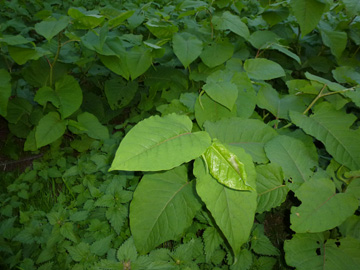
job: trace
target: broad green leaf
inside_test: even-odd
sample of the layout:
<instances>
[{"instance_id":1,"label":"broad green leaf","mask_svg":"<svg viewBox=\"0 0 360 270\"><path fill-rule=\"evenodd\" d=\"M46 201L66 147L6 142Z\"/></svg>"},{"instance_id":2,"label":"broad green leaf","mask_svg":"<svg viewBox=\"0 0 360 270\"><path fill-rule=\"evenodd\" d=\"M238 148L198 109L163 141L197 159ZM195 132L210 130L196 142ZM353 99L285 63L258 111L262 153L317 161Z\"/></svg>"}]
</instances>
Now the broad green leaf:
<instances>
[{"instance_id":1,"label":"broad green leaf","mask_svg":"<svg viewBox=\"0 0 360 270\"><path fill-rule=\"evenodd\" d=\"M339 230L341 234L345 237L352 237L356 239L360 240L360 216L354 215L352 216L351 216L343 223L339 226Z\"/></svg>"},{"instance_id":2,"label":"broad green leaf","mask_svg":"<svg viewBox=\"0 0 360 270\"><path fill-rule=\"evenodd\" d=\"M241 247L244 243L248 241L251 229L253 225L254 216L256 209L256 192L250 191L239 191L228 188L221 184L208 173L206 171L205 165L201 159L196 159L194 166L194 174L197 178L196 183L196 190L210 212L216 223L228 241L236 257L240 253ZM242 153L238 158L244 161L248 178L254 180L256 174L250 156L246 154L243 150Z\"/></svg>"},{"instance_id":3,"label":"broad green leaf","mask_svg":"<svg viewBox=\"0 0 360 270\"><path fill-rule=\"evenodd\" d=\"M114 18L113 18L108 21L109 25L109 27L113 28L117 27L123 23L126 20L132 16L135 12L135 10L129 10L122 13Z\"/></svg>"},{"instance_id":4,"label":"broad green leaf","mask_svg":"<svg viewBox=\"0 0 360 270\"><path fill-rule=\"evenodd\" d=\"M141 75L151 66L152 62L152 58L150 50L144 47L136 46L126 53L126 62L131 79L133 80L140 76Z\"/></svg>"},{"instance_id":5,"label":"broad green leaf","mask_svg":"<svg viewBox=\"0 0 360 270\"><path fill-rule=\"evenodd\" d=\"M203 235L202 235L204 243L204 248L206 256L206 261L209 262L210 262L211 257L215 251L217 249L218 249L223 242L223 240L217 228L213 227L209 227L205 229Z\"/></svg>"},{"instance_id":6,"label":"broad green leaf","mask_svg":"<svg viewBox=\"0 0 360 270\"><path fill-rule=\"evenodd\" d=\"M273 208L280 206L285 200L287 196L289 189L284 183L284 176L282 170L280 166L276 164L270 163L271 164L256 166L257 178L257 182L258 201L257 212L262 213L266 211L269 211Z\"/></svg>"},{"instance_id":7,"label":"broad green leaf","mask_svg":"<svg viewBox=\"0 0 360 270\"><path fill-rule=\"evenodd\" d=\"M211 175L222 184L230 188L238 190L255 190L247 182L247 175L243 163L238 159L236 155L232 153L222 144L218 141L214 141L210 147L206 150L203 156L207 167Z\"/></svg>"},{"instance_id":8,"label":"broad green leaf","mask_svg":"<svg viewBox=\"0 0 360 270\"><path fill-rule=\"evenodd\" d=\"M106 254L110 248L110 245L113 238L113 235L111 234L109 235L96 241L90 245L90 252L98 256L102 256Z\"/></svg>"},{"instance_id":9,"label":"broad green leaf","mask_svg":"<svg viewBox=\"0 0 360 270\"><path fill-rule=\"evenodd\" d=\"M272 49L276 50L283 53L284 54L295 60L297 63L301 64L301 60L300 60L299 56L287 49L286 47L276 43L275 44L271 44L269 48Z\"/></svg>"},{"instance_id":10,"label":"broad green leaf","mask_svg":"<svg viewBox=\"0 0 360 270\"><path fill-rule=\"evenodd\" d=\"M340 91L344 89L345 88L341 85L337 83L329 81L329 80L323 78L312 74L308 72L305 73L306 78L312 81L315 81L323 84L327 86L330 90L335 91Z\"/></svg>"},{"instance_id":11,"label":"broad green leaf","mask_svg":"<svg viewBox=\"0 0 360 270\"><path fill-rule=\"evenodd\" d=\"M249 39L249 41L251 44L253 46L258 49L264 49L268 44L272 44L277 43L277 41L280 37L275 33L272 31L267 30L261 31L260 30L253 33L252 33Z\"/></svg>"},{"instance_id":12,"label":"broad green leaf","mask_svg":"<svg viewBox=\"0 0 360 270\"><path fill-rule=\"evenodd\" d=\"M231 111L234 106L238 96L238 92L239 92L237 87L234 83L230 82L232 75L227 72L217 71L212 74L207 78L206 83L203 87L205 91L209 96L211 98L215 101L226 107Z\"/></svg>"},{"instance_id":13,"label":"broad green leaf","mask_svg":"<svg viewBox=\"0 0 360 270\"><path fill-rule=\"evenodd\" d=\"M125 57L122 58L122 59L117 56L111 56L99 55L99 57L102 63L108 68L115 73L115 74L120 75L127 80L129 79L130 75L126 62Z\"/></svg>"},{"instance_id":14,"label":"broad green leaf","mask_svg":"<svg viewBox=\"0 0 360 270\"><path fill-rule=\"evenodd\" d=\"M175 33L172 39L173 45L173 49L175 54L186 69L195 59L199 57L203 49L203 44L201 40L200 40L195 36L189 33L184 32L182 33Z\"/></svg>"},{"instance_id":15,"label":"broad green leaf","mask_svg":"<svg viewBox=\"0 0 360 270\"><path fill-rule=\"evenodd\" d=\"M348 66L340 66L333 70L332 73L337 82L342 83L360 84L360 73L356 71L356 69L352 67Z\"/></svg>"},{"instance_id":16,"label":"broad green leaf","mask_svg":"<svg viewBox=\"0 0 360 270\"><path fill-rule=\"evenodd\" d=\"M86 112L82 113L77 116L78 121L84 129L84 132L91 138L104 140L109 138L109 131L107 127L102 125L97 118L97 117L90 113Z\"/></svg>"},{"instance_id":17,"label":"broad green leaf","mask_svg":"<svg viewBox=\"0 0 360 270\"><path fill-rule=\"evenodd\" d=\"M4 69L0 69L0 79L1 83L0 88L0 115L4 117L6 117L7 113L8 102L11 95L11 85L10 80L11 82L11 77L9 73Z\"/></svg>"},{"instance_id":18,"label":"broad green leaf","mask_svg":"<svg viewBox=\"0 0 360 270\"><path fill-rule=\"evenodd\" d=\"M225 12L220 15L222 16L217 16L217 15L212 18L212 22L216 30L230 30L240 36L247 40L248 39L250 35L249 30L245 23L242 22L240 17L236 15L231 14L229 11L225 11Z\"/></svg>"},{"instance_id":19,"label":"broad green leaf","mask_svg":"<svg viewBox=\"0 0 360 270\"><path fill-rule=\"evenodd\" d=\"M204 122L207 121L217 121L222 119L223 118L235 117L236 115L236 107L234 107L230 112L227 108L216 102L212 99L206 94L199 96L196 103L195 104L195 115L197 122L201 128L202 125L203 127Z\"/></svg>"},{"instance_id":20,"label":"broad green leaf","mask_svg":"<svg viewBox=\"0 0 360 270\"><path fill-rule=\"evenodd\" d=\"M295 16L300 26L301 32L302 37L311 32L318 24L321 18L326 6L325 2L321 0L291 0L290 5Z\"/></svg>"},{"instance_id":21,"label":"broad green leaf","mask_svg":"<svg viewBox=\"0 0 360 270\"><path fill-rule=\"evenodd\" d=\"M26 63L27 61L32 60L36 60L45 55L50 54L50 52L44 50L44 49L37 47L33 48L8 46L8 51L10 55L17 64L22 65Z\"/></svg>"},{"instance_id":22,"label":"broad green leaf","mask_svg":"<svg viewBox=\"0 0 360 270\"><path fill-rule=\"evenodd\" d=\"M172 38L170 37L172 37L174 33L178 32L178 27L169 22L164 21L160 21L156 19L152 19L145 23L145 25L153 35L160 39Z\"/></svg>"},{"instance_id":23,"label":"broad green leaf","mask_svg":"<svg viewBox=\"0 0 360 270\"><path fill-rule=\"evenodd\" d=\"M342 1L345 5L346 11L351 17L359 15L360 11L360 2L356 0L342 0Z\"/></svg>"},{"instance_id":24,"label":"broad green leaf","mask_svg":"<svg viewBox=\"0 0 360 270\"><path fill-rule=\"evenodd\" d=\"M66 121L60 119L59 114L55 112L50 112L41 119L36 127L35 133L35 137L37 148L40 148L53 142L60 138L65 132L66 128Z\"/></svg>"},{"instance_id":25,"label":"broad green leaf","mask_svg":"<svg viewBox=\"0 0 360 270\"><path fill-rule=\"evenodd\" d=\"M83 8L71 7L68 11L68 15L73 18L74 18L73 25L75 28L80 29L92 29L100 25L105 19L105 17L100 15L93 14L86 12Z\"/></svg>"},{"instance_id":26,"label":"broad green leaf","mask_svg":"<svg viewBox=\"0 0 360 270\"><path fill-rule=\"evenodd\" d=\"M341 31L337 31L330 29L324 29L322 28L320 32L321 32L321 36L324 44L330 48L331 52L336 58L340 58L347 45L347 36L346 32Z\"/></svg>"},{"instance_id":27,"label":"broad green leaf","mask_svg":"<svg viewBox=\"0 0 360 270\"><path fill-rule=\"evenodd\" d=\"M306 270L310 269L315 270L319 270L328 269L333 270L356 269L360 263L360 241L352 238L332 239L326 239L323 234L317 233L319 234L295 234L291 240L286 240L284 245L285 257L287 264L294 267L299 270Z\"/></svg>"},{"instance_id":28,"label":"broad green leaf","mask_svg":"<svg viewBox=\"0 0 360 270\"><path fill-rule=\"evenodd\" d=\"M51 102L55 107L59 108L61 103L61 102L57 94L51 87L46 86L39 89L38 90L35 95L34 100L35 101L44 107L46 106L47 102Z\"/></svg>"},{"instance_id":29,"label":"broad green leaf","mask_svg":"<svg viewBox=\"0 0 360 270\"><path fill-rule=\"evenodd\" d=\"M251 79L260 80L269 80L285 76L285 73L282 67L278 64L277 63L267 59L261 58L256 58L254 59L247 59L244 64L244 68L248 75Z\"/></svg>"},{"instance_id":30,"label":"broad green leaf","mask_svg":"<svg viewBox=\"0 0 360 270\"><path fill-rule=\"evenodd\" d=\"M265 151L269 159L272 163L276 163L281 166L284 173L286 179L289 179L290 183L292 183L289 187L293 190L295 190L303 183L309 180L313 173L312 169L317 166L318 166L318 162L313 157L308 150L303 142L294 138L284 135L280 135L282 136L277 136L265 144Z\"/></svg>"},{"instance_id":31,"label":"broad green leaf","mask_svg":"<svg viewBox=\"0 0 360 270\"><path fill-rule=\"evenodd\" d=\"M132 129L128 133L122 141L117 151L113 162L111 166L110 170L126 170L130 171L134 170L151 171L167 170L178 166L184 163L196 158L205 152L210 143L210 136L205 132L199 132L191 133L192 127L192 123L188 116L171 114L163 117L153 116L140 122Z\"/></svg>"},{"instance_id":32,"label":"broad green leaf","mask_svg":"<svg viewBox=\"0 0 360 270\"><path fill-rule=\"evenodd\" d=\"M306 108L305 104L302 101L298 96L294 95L286 95L282 96L273 88L268 84L261 84L257 96L257 105L261 108L265 109L272 113L277 119L281 118L282 119L286 119L290 120L289 115L289 111L291 110L303 112Z\"/></svg>"},{"instance_id":33,"label":"broad green leaf","mask_svg":"<svg viewBox=\"0 0 360 270\"><path fill-rule=\"evenodd\" d=\"M112 110L120 109L128 105L134 97L138 89L138 83L134 81L127 83L125 83L123 79L119 78L114 78L116 79L111 79L106 81L105 84L105 94L109 104Z\"/></svg>"},{"instance_id":34,"label":"broad green leaf","mask_svg":"<svg viewBox=\"0 0 360 270\"><path fill-rule=\"evenodd\" d=\"M298 233L316 232L320 232L332 229L342 223L355 212L358 207L358 200L350 194L344 193L336 193L335 183L329 179L319 179L317 180L313 179L301 185L302 186L295 191L295 194L302 203L299 207L292 207L290 217L291 229Z\"/></svg>"},{"instance_id":35,"label":"broad green leaf","mask_svg":"<svg viewBox=\"0 0 360 270\"><path fill-rule=\"evenodd\" d=\"M134 197L130 205L130 224L131 230L137 250L141 253L146 253L153 249L163 242L170 240L177 240L188 226L189 227L196 212L201 206L194 192L193 182L187 182L187 169L183 166L164 173L148 174L143 177L134 194Z\"/></svg>"},{"instance_id":36,"label":"broad green leaf","mask_svg":"<svg viewBox=\"0 0 360 270\"><path fill-rule=\"evenodd\" d=\"M67 239L68 239L76 243L77 242L78 242L77 236L75 234L73 228L73 223L67 222L61 226L60 231L61 235Z\"/></svg>"},{"instance_id":37,"label":"broad green leaf","mask_svg":"<svg viewBox=\"0 0 360 270\"><path fill-rule=\"evenodd\" d=\"M60 101L59 109L60 115L61 113L62 118L66 118L73 114L77 110L79 109L82 103L83 98L82 91L78 83L74 77L67 75L55 83L55 91Z\"/></svg>"},{"instance_id":38,"label":"broad green leaf","mask_svg":"<svg viewBox=\"0 0 360 270\"><path fill-rule=\"evenodd\" d=\"M222 64L231 58L234 52L234 45L229 42L230 41L225 40L221 41L222 40L219 41L210 43L205 45L200 57L204 64L211 68Z\"/></svg>"},{"instance_id":39,"label":"broad green leaf","mask_svg":"<svg viewBox=\"0 0 360 270\"><path fill-rule=\"evenodd\" d=\"M261 15L264 20L271 26L273 26L286 19L289 15L289 10L287 7L281 6L278 8L272 9L268 9L264 11Z\"/></svg>"},{"instance_id":40,"label":"broad green leaf","mask_svg":"<svg viewBox=\"0 0 360 270\"><path fill-rule=\"evenodd\" d=\"M264 147L265 143L274 138L277 134L274 129L265 124L261 121L254 119L248 119L232 118L230 119L225 119L215 122L207 122L204 124L205 130L209 133L212 138L216 138L220 140L220 141L229 145L243 148L247 153L251 155L254 161L260 163L267 163L268 160L265 154Z\"/></svg>"},{"instance_id":41,"label":"broad green leaf","mask_svg":"<svg viewBox=\"0 0 360 270\"><path fill-rule=\"evenodd\" d=\"M42 22L35 24L35 30L36 32L44 37L49 41L56 35L66 28L68 26L69 22L69 18L65 16L58 20L54 19L54 18L42 21Z\"/></svg>"},{"instance_id":42,"label":"broad green leaf","mask_svg":"<svg viewBox=\"0 0 360 270\"><path fill-rule=\"evenodd\" d=\"M336 161L346 166L352 170L358 170L360 167L360 134L358 130L351 130L350 127L357 118L352 114L347 114L341 111L336 111L331 104L324 102L316 107L315 112L309 117L296 112L290 112L291 120L308 134L321 141L325 146L327 152L333 156Z\"/></svg>"},{"instance_id":43,"label":"broad green leaf","mask_svg":"<svg viewBox=\"0 0 360 270\"><path fill-rule=\"evenodd\" d=\"M7 43L5 44L12 45L20 45L30 43L31 41L20 35L2 35L4 36L0 37L0 42Z\"/></svg>"}]
</instances>

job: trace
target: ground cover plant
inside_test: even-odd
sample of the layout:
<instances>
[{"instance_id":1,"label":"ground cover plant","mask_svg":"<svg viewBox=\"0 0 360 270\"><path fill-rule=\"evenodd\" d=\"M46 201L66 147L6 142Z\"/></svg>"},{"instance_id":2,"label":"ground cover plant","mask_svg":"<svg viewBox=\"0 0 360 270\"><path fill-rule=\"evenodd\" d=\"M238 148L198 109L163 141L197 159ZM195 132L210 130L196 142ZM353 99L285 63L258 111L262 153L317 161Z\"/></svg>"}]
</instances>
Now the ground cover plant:
<instances>
[{"instance_id":1,"label":"ground cover plant","mask_svg":"<svg viewBox=\"0 0 360 270\"><path fill-rule=\"evenodd\" d=\"M254 269L356 269L360 263L360 223L359 210L360 188L360 5L357 0L213 1L34 1L3 1L0 10L0 80L0 176L0 265L2 269Z\"/></svg>"}]
</instances>

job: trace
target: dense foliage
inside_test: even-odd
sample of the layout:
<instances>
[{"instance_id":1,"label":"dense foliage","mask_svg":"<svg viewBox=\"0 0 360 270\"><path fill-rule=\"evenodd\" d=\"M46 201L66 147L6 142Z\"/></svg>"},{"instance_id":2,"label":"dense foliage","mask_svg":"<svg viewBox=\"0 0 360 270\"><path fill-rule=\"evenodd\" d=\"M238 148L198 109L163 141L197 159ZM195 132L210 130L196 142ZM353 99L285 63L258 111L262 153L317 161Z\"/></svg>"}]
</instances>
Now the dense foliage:
<instances>
[{"instance_id":1,"label":"dense foliage","mask_svg":"<svg viewBox=\"0 0 360 270\"><path fill-rule=\"evenodd\" d=\"M266 0L145 1L15 0L2 2L0 9L0 103L1 147L0 234L0 265L2 269L237 269L356 269L360 264L360 221L359 210L360 188L360 4L358 0ZM8 165L25 163L30 160L30 166L24 170L10 170Z\"/></svg>"}]
</instances>

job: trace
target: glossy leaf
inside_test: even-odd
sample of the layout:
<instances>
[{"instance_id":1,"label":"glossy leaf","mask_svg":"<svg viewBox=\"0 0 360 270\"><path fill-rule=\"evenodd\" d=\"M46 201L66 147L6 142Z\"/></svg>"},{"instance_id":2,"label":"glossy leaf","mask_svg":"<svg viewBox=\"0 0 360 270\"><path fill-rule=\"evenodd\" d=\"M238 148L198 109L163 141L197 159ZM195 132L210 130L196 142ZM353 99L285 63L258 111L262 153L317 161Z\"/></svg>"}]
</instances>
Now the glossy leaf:
<instances>
[{"instance_id":1,"label":"glossy leaf","mask_svg":"<svg viewBox=\"0 0 360 270\"><path fill-rule=\"evenodd\" d=\"M206 131L209 133L212 138L217 138L222 142L230 145L243 148L247 153L251 155L254 161L260 163L267 163L268 160L265 153L264 148L265 143L274 138L277 134L272 128L260 121L255 119L248 119L232 118L230 119L225 119L215 122L206 122L204 126Z\"/></svg>"},{"instance_id":2,"label":"glossy leaf","mask_svg":"<svg viewBox=\"0 0 360 270\"><path fill-rule=\"evenodd\" d=\"M286 240L284 246L286 261L288 265L295 267L299 270L306 270L311 269L315 270L332 269L336 270L349 269L356 269L360 262L359 252L360 254L360 241L352 238L332 239L326 239L325 235L321 233L316 234L295 234L291 240Z\"/></svg>"},{"instance_id":3,"label":"glossy leaf","mask_svg":"<svg viewBox=\"0 0 360 270\"><path fill-rule=\"evenodd\" d=\"M282 67L277 63L267 59L261 58L257 58L253 59L247 59L244 64L244 68L248 75L251 79L260 80L269 80L285 76L285 73Z\"/></svg>"},{"instance_id":4,"label":"glossy leaf","mask_svg":"<svg viewBox=\"0 0 360 270\"><path fill-rule=\"evenodd\" d=\"M175 33L172 39L173 45L173 49L175 54L186 69L195 59L199 57L203 49L203 45L201 40L200 40L195 36L189 33L184 32L184 33Z\"/></svg>"},{"instance_id":5,"label":"glossy leaf","mask_svg":"<svg viewBox=\"0 0 360 270\"><path fill-rule=\"evenodd\" d=\"M50 112L42 118L39 122L38 126L36 127L35 136L37 148L40 148L53 142L60 138L65 132L66 128L66 123L65 121L60 119L58 113L54 112Z\"/></svg>"},{"instance_id":6,"label":"glossy leaf","mask_svg":"<svg viewBox=\"0 0 360 270\"><path fill-rule=\"evenodd\" d=\"M191 133L192 126L192 122L187 116L171 114L163 117L153 116L138 123L125 137L122 141L117 151L110 170L126 170L130 171L134 170L151 171L165 170L173 168L198 157L205 152L210 143L210 138L208 134L204 132L199 132Z\"/></svg>"},{"instance_id":7,"label":"glossy leaf","mask_svg":"<svg viewBox=\"0 0 360 270\"><path fill-rule=\"evenodd\" d=\"M265 144L265 151L269 159L272 163L276 163L281 166L283 171L286 178L290 180L291 185L289 186L292 190L296 190L302 183L308 181L313 174L312 169L317 166L317 162L310 153L303 142L294 138L285 135L281 135L274 138Z\"/></svg>"},{"instance_id":8,"label":"glossy leaf","mask_svg":"<svg viewBox=\"0 0 360 270\"><path fill-rule=\"evenodd\" d=\"M291 112L290 116L293 122L304 130L308 134L313 136L324 144L326 149L334 158L338 162L345 165L352 170L358 170L360 167L360 136L358 130L351 130L350 127L356 119L354 115L339 111L337 111L328 103L325 102L317 107L313 115L309 117L296 112Z\"/></svg>"},{"instance_id":9,"label":"glossy leaf","mask_svg":"<svg viewBox=\"0 0 360 270\"><path fill-rule=\"evenodd\" d=\"M69 22L69 21L68 17L63 17L58 20L54 19L45 20L39 23L35 24L35 31L39 34L46 38L49 41L56 35L58 34L68 26Z\"/></svg>"},{"instance_id":10,"label":"glossy leaf","mask_svg":"<svg viewBox=\"0 0 360 270\"><path fill-rule=\"evenodd\" d=\"M222 184L230 188L238 190L255 190L247 182L247 175L243 163L239 161L236 155L232 153L222 144L218 141L214 141L210 147L205 151L204 156L205 161L211 175L216 179Z\"/></svg>"},{"instance_id":11,"label":"glossy leaf","mask_svg":"<svg viewBox=\"0 0 360 270\"><path fill-rule=\"evenodd\" d=\"M168 172L153 174L148 174L143 177L134 194L134 197L130 205L130 225L136 247L140 253L146 253L165 241L178 239L187 227L189 227L196 212L201 206L194 192L193 182L187 182L187 171L185 167L178 167Z\"/></svg>"},{"instance_id":12,"label":"glossy leaf","mask_svg":"<svg viewBox=\"0 0 360 270\"><path fill-rule=\"evenodd\" d=\"M304 36L313 30L318 24L325 9L326 5L324 1L320 0L291 0L290 5L295 16L300 26L301 31L301 35Z\"/></svg>"},{"instance_id":13,"label":"glossy leaf","mask_svg":"<svg viewBox=\"0 0 360 270\"><path fill-rule=\"evenodd\" d=\"M4 69L0 69L0 79L1 83L0 88L0 115L4 117L6 117L7 113L8 102L11 95L11 85L10 80L11 82L11 77L9 73Z\"/></svg>"},{"instance_id":14,"label":"glossy leaf","mask_svg":"<svg viewBox=\"0 0 360 270\"><path fill-rule=\"evenodd\" d=\"M196 183L196 190L210 212L216 223L228 241L236 257L239 254L242 246L248 240L253 223L254 216L256 208L256 192L250 191L239 191L228 188L221 184L208 173L206 171L205 165L201 159L196 159L194 166L194 174L197 178ZM241 158L244 162L246 166L248 178L254 180L255 172L250 157L243 150ZM248 156L246 162L244 156Z\"/></svg>"},{"instance_id":15,"label":"glossy leaf","mask_svg":"<svg viewBox=\"0 0 360 270\"><path fill-rule=\"evenodd\" d=\"M289 189L284 183L284 178L282 170L280 166L276 164L270 163L270 164L258 166L256 167L257 177L257 181L258 203L257 212L262 213L266 211L269 211L273 208L280 206L285 200L287 196Z\"/></svg>"},{"instance_id":16,"label":"glossy leaf","mask_svg":"<svg viewBox=\"0 0 360 270\"><path fill-rule=\"evenodd\" d=\"M350 194L342 193L336 193L335 184L329 179L323 179L315 180L313 179L303 184L302 184L300 188L295 191L295 194L302 203L299 207L292 207L290 219L291 225L291 229L299 233L315 232L320 232L332 229L342 223L355 212L358 207L358 199Z\"/></svg>"}]
</instances>

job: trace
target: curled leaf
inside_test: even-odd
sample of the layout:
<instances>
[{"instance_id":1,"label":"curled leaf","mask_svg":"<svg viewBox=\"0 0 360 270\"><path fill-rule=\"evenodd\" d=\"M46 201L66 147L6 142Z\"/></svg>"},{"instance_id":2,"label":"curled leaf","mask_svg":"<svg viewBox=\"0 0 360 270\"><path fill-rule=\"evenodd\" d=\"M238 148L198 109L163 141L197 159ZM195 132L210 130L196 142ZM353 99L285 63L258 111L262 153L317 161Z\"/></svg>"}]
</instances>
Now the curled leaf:
<instances>
[{"instance_id":1,"label":"curled leaf","mask_svg":"<svg viewBox=\"0 0 360 270\"><path fill-rule=\"evenodd\" d=\"M214 141L211 146L208 147L203 156L206 163L208 167L210 174L222 184L230 188L238 190L255 190L251 186L247 184L247 176L244 165L238 158L235 154L229 151L224 145L217 141Z\"/></svg>"}]
</instances>

